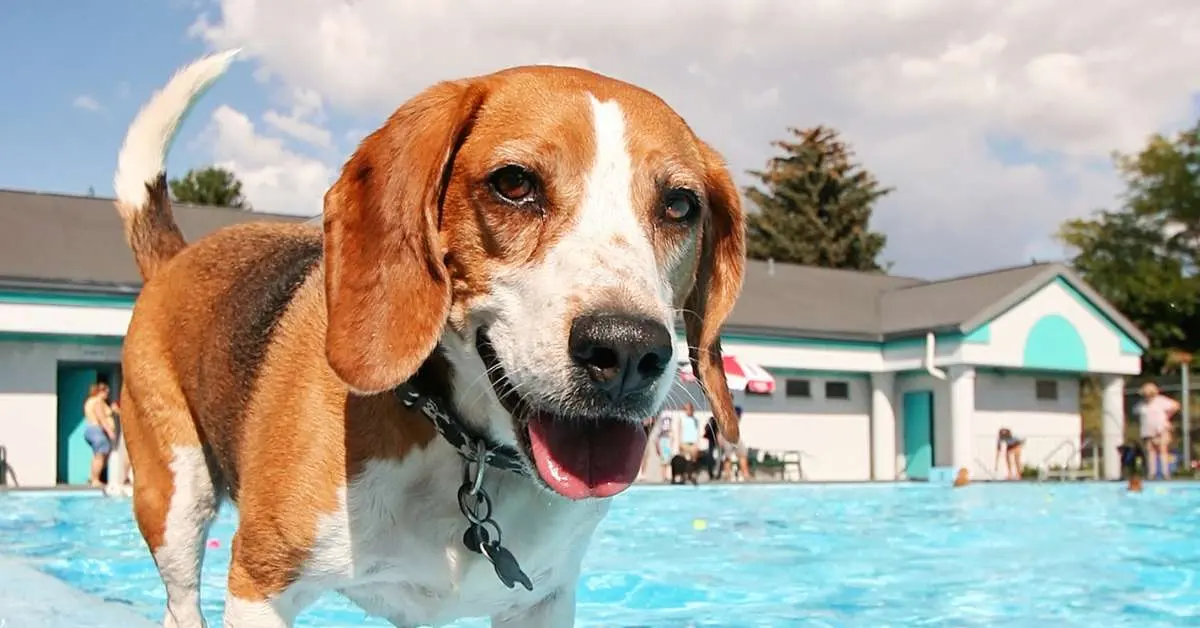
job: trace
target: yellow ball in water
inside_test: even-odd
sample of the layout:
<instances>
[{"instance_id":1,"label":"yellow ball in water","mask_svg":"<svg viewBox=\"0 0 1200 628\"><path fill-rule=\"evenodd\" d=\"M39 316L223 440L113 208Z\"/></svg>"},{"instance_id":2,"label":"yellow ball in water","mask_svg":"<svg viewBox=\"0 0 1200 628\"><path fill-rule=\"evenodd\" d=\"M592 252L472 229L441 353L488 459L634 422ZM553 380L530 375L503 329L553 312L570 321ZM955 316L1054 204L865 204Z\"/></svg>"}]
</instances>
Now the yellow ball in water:
<instances>
[{"instance_id":1,"label":"yellow ball in water","mask_svg":"<svg viewBox=\"0 0 1200 628\"><path fill-rule=\"evenodd\" d=\"M702 519L695 519L693 522L693 526L696 531L704 531L707 527L707 522Z\"/></svg>"},{"instance_id":2,"label":"yellow ball in water","mask_svg":"<svg viewBox=\"0 0 1200 628\"><path fill-rule=\"evenodd\" d=\"M1156 494L1161 495L1167 494L1167 489L1163 487L1158 487L1154 490Z\"/></svg>"}]
</instances>

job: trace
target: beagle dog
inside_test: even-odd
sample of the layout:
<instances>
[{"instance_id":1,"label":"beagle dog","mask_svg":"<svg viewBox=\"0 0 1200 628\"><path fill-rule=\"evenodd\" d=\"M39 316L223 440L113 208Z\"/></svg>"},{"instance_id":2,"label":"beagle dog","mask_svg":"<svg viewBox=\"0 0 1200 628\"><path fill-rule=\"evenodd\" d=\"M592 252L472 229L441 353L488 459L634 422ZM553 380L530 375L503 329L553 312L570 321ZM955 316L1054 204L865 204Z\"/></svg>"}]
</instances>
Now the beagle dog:
<instances>
[{"instance_id":1,"label":"beagle dog","mask_svg":"<svg viewBox=\"0 0 1200 628\"><path fill-rule=\"evenodd\" d=\"M178 125L199 95L228 69L236 50L207 56L179 70L134 118L119 156L114 188L127 239L144 280L124 344L124 427L135 480L133 512L167 590L165 627L202 627L199 577L207 532L222 502L231 501L239 512L223 612L226 627L285 627L322 594L333 591L397 626L440 625L462 617L490 617L493 627L562 628L574 625L576 584L590 538L614 497L636 480L646 442L642 418L658 413L676 380L676 321L681 318L693 366L726 439L738 441L738 426L722 369L719 330L742 288L745 216L725 163L667 104L646 90L583 69L535 66L436 84L407 101L359 145L324 198L323 230L306 224L239 224L187 244L173 217L163 164Z\"/></svg>"}]
</instances>

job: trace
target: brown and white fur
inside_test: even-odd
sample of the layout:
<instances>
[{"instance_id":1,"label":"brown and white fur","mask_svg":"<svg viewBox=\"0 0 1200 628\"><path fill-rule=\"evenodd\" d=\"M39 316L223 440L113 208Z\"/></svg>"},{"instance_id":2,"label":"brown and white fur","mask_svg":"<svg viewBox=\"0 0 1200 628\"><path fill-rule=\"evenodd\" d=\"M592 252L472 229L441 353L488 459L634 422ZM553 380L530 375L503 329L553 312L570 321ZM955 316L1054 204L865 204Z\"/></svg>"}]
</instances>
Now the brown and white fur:
<instances>
[{"instance_id":1,"label":"brown and white fur","mask_svg":"<svg viewBox=\"0 0 1200 628\"><path fill-rule=\"evenodd\" d=\"M691 359L726 438L737 442L737 425L721 368L719 330L741 288L744 252L743 215L736 189L721 159L662 100L644 90L583 69L524 67L435 85L406 102L358 147L325 197L323 232L309 225L252 223L229 227L187 244L172 216L163 163L177 127L194 101L230 65L234 52L208 56L179 71L134 119L120 155L115 185L126 234L145 282L124 343L123 422L135 479L134 514L168 592L164 626L200 627L199 575L208 528L226 498L239 508L225 606L225 626L282 628L324 592L335 591L397 626L438 625L466 616L491 616L494 627L557 628L573 625L580 562L609 499L564 499L539 478L492 471L485 479L505 541L535 583L532 591L504 588L487 562L460 545L466 523L455 504L464 462L421 415L404 408L389 391L429 363L456 412L477 428L531 456L525 428L490 382L475 340L484 328L512 388L526 402L570 420L638 421L659 411L676 377L674 351L643 393L607 407L584 394L567 340L576 318L595 312L626 314L666 326L672 341L677 313L683 316ZM498 184L519 202L498 195L497 168L520 166ZM522 196L527 181L537 194Z\"/></svg>"}]
</instances>

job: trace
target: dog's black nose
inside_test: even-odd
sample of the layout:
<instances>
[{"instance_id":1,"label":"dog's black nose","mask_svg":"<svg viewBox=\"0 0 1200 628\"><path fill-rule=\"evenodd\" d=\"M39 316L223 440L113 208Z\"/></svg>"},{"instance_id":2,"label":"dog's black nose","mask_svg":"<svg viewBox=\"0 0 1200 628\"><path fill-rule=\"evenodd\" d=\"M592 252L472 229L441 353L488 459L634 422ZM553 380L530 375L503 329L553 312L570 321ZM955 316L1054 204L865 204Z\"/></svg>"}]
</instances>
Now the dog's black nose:
<instances>
[{"instance_id":1,"label":"dog's black nose","mask_svg":"<svg viewBox=\"0 0 1200 628\"><path fill-rule=\"evenodd\" d=\"M666 370L673 353L673 339L670 330L662 323L653 319L625 314L590 314L577 317L572 324L569 337L569 350L575 364L587 373L594 385L615 401L646 389Z\"/></svg>"}]
</instances>

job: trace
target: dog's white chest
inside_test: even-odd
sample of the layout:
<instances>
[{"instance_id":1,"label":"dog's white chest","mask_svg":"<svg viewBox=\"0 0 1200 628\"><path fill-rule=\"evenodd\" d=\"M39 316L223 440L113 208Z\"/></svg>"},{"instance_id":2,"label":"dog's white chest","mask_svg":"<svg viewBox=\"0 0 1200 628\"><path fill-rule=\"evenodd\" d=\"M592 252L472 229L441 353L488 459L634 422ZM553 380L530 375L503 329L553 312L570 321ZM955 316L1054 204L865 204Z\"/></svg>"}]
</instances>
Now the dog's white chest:
<instances>
[{"instance_id":1,"label":"dog's white chest","mask_svg":"<svg viewBox=\"0 0 1200 628\"><path fill-rule=\"evenodd\" d=\"M457 505L457 492L462 479L462 466L457 456L436 446L424 452L412 452L402 461L376 461L343 492L343 508L321 521L319 540L306 571L310 578L326 581L368 612L402 625L438 625L465 616L503 616L531 606L562 589L574 590L581 562L594 529L607 511L607 502L566 502L534 487L528 480L496 472L486 482L494 506L492 518L501 526L503 545L511 551L533 583L533 591L505 588L487 559L464 548L461 540L468 524Z\"/></svg>"}]
</instances>

